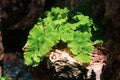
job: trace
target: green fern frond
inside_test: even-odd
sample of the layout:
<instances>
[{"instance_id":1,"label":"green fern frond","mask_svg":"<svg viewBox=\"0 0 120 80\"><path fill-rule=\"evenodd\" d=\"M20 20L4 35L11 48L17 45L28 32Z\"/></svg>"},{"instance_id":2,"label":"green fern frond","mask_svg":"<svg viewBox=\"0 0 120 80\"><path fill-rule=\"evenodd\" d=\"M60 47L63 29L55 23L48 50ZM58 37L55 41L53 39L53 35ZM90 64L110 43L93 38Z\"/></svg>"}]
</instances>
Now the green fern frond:
<instances>
[{"instance_id":1,"label":"green fern frond","mask_svg":"<svg viewBox=\"0 0 120 80\"><path fill-rule=\"evenodd\" d=\"M92 35L91 31L91 27L93 24L92 19L91 19L87 16L85 16L79 12L80 13L76 13L78 14L71 17L73 18L69 18L68 16L70 13L70 11L66 8L62 9L58 7L56 8L52 8L51 11L47 11L46 14L46 18L42 19L40 17L37 24L35 24L35 25L31 31L30 31L27 42L26 51L24 52L25 64L34 66L38 66L40 62L41 61L42 61L45 56L48 52L52 50L52 47L59 43L59 41L62 41L67 44L67 47L69 47L71 52L72 52L76 60L81 61L79 62L87 63L91 61L91 56L88 54L93 51L94 47L93 45L97 43L98 42L94 42L94 44L91 40ZM69 22L72 21L74 22Z\"/></svg>"}]
</instances>

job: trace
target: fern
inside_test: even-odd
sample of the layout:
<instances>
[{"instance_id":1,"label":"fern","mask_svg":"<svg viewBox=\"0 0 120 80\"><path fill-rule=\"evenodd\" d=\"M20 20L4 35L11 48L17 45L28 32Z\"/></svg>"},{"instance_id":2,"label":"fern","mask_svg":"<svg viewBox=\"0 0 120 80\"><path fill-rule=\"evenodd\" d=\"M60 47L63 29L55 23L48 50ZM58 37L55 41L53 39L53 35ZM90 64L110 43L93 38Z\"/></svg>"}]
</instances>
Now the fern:
<instances>
[{"instance_id":1,"label":"fern","mask_svg":"<svg viewBox=\"0 0 120 80\"><path fill-rule=\"evenodd\" d=\"M9 80L4 77L0 77L0 80Z\"/></svg>"},{"instance_id":2,"label":"fern","mask_svg":"<svg viewBox=\"0 0 120 80\"><path fill-rule=\"evenodd\" d=\"M10 80L10 76L6 74L6 75L1 76L0 74L0 80Z\"/></svg>"},{"instance_id":3,"label":"fern","mask_svg":"<svg viewBox=\"0 0 120 80\"><path fill-rule=\"evenodd\" d=\"M87 16L85 16L82 14L80 12L73 16L70 15L72 14L67 8L61 9L58 7L56 8L52 8L51 11L47 11L46 14L46 18L43 19L39 18L38 22L33 28L30 32L28 38L26 49L26 51L24 53L25 62L27 65L38 66L38 65L44 58L47 53L53 49L51 48L61 41L64 43L66 43L70 50L73 54L75 59L81 62L86 63L90 62L91 58L91 56L89 54L94 48L93 44L98 43L96 42L94 43L94 42L91 41L92 34L91 31L91 27L93 24L92 20Z\"/></svg>"}]
</instances>

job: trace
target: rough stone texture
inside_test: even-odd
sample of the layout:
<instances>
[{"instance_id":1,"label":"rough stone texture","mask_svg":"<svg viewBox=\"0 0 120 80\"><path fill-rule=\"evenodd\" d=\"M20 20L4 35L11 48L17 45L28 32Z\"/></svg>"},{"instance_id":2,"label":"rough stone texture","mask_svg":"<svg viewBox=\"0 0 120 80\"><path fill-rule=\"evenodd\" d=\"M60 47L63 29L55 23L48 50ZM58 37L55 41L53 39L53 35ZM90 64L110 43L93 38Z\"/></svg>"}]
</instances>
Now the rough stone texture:
<instances>
[{"instance_id":1,"label":"rough stone texture","mask_svg":"<svg viewBox=\"0 0 120 80\"><path fill-rule=\"evenodd\" d=\"M1 30L0 32L0 77L2 74L3 69L2 71L3 60L3 48L2 41Z\"/></svg>"},{"instance_id":2,"label":"rough stone texture","mask_svg":"<svg viewBox=\"0 0 120 80\"><path fill-rule=\"evenodd\" d=\"M94 59L98 57L99 56L95 56L95 54L92 55L94 55L93 58L92 62L88 65L85 66L85 64L83 64L77 61L72 57L71 56L68 52L56 49L57 50L55 50L51 52L50 53L49 60L50 58L50 68L52 69L53 75L53 79L51 80L100 80L100 77L98 77L102 74L100 73L102 70L102 68L104 64L102 64L105 59L103 58L104 59L100 59L100 56L98 59ZM96 66L97 68L97 69L95 68ZM97 65L95 64L98 63Z\"/></svg>"},{"instance_id":3,"label":"rough stone texture","mask_svg":"<svg viewBox=\"0 0 120 80\"><path fill-rule=\"evenodd\" d=\"M3 64L3 71L2 75L8 75L8 77L9 79L7 80L32 80L32 74L29 72L28 71L27 67L24 63L24 61L23 57L21 53L16 53L18 52L14 53L4 53Z\"/></svg>"},{"instance_id":4,"label":"rough stone texture","mask_svg":"<svg viewBox=\"0 0 120 80\"><path fill-rule=\"evenodd\" d=\"M89 75L91 71L94 71L96 76L95 77L96 79L94 80L101 80L102 69L103 71L105 64L106 66L106 57L101 50L100 50L96 48L95 48L93 52L91 53L92 59L92 60L88 66L87 67L88 71L89 69L88 73Z\"/></svg>"},{"instance_id":5,"label":"rough stone texture","mask_svg":"<svg viewBox=\"0 0 120 80\"><path fill-rule=\"evenodd\" d=\"M96 13L96 18L100 21L103 26L104 29L106 33L109 37L108 43L107 41L105 45L105 46L109 48L109 51L107 55L107 61L106 65L103 70L101 78L101 80L120 80L120 48L119 50L120 46L120 30L119 32L120 28L120 0L94 0L95 2L93 7L93 11L92 11L95 15Z\"/></svg>"},{"instance_id":6,"label":"rough stone texture","mask_svg":"<svg viewBox=\"0 0 120 80\"><path fill-rule=\"evenodd\" d=\"M45 4L45 0L0 0L0 26L2 33L3 43L4 49L6 52L21 51L22 48L26 42L27 36L29 31L33 26L36 22L38 17L42 16L44 11L43 10Z\"/></svg>"},{"instance_id":7,"label":"rough stone texture","mask_svg":"<svg viewBox=\"0 0 120 80\"><path fill-rule=\"evenodd\" d=\"M112 24L114 28L116 28L120 27L120 0L105 0L104 5L105 3L105 13L104 14L105 18L110 19L111 19Z\"/></svg>"}]
</instances>

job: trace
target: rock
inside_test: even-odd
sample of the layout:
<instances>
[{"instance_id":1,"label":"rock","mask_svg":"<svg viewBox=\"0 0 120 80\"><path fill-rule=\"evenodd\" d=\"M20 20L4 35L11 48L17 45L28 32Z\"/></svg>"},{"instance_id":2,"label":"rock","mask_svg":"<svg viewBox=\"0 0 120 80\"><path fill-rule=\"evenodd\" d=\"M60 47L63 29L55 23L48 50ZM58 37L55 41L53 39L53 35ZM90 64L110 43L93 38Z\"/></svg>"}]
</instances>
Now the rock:
<instances>
[{"instance_id":1,"label":"rock","mask_svg":"<svg viewBox=\"0 0 120 80\"><path fill-rule=\"evenodd\" d=\"M28 34L29 34L29 31L37 21L38 17L44 16L43 15L44 11L43 9L45 5L45 0L26 0L28 1L24 0L10 0L12 1L6 0L0 0L0 24L2 35L4 50L6 52L11 52L22 51L22 48L26 42Z\"/></svg>"},{"instance_id":2,"label":"rock","mask_svg":"<svg viewBox=\"0 0 120 80\"><path fill-rule=\"evenodd\" d=\"M7 76L11 79L8 80L32 80L32 75L29 71L28 73L27 67L24 63L24 59L22 57L21 53L16 53L18 52L14 53L4 53L3 66L3 75L9 75Z\"/></svg>"},{"instance_id":3,"label":"rock","mask_svg":"<svg viewBox=\"0 0 120 80\"><path fill-rule=\"evenodd\" d=\"M50 58L49 56L50 61L49 65L50 65L51 70L52 68L53 75L53 79L51 80L89 80L94 76L92 72L91 71L90 75L89 79L88 79L87 75L88 69L87 69L84 67L83 67L82 63L81 63L77 61L69 55L70 54L64 51L59 50L55 50L55 51L50 53ZM94 80L93 78L92 80Z\"/></svg>"},{"instance_id":4,"label":"rock","mask_svg":"<svg viewBox=\"0 0 120 80\"><path fill-rule=\"evenodd\" d=\"M94 4L92 14L95 15L96 19L102 24L102 27L105 32L105 36L106 34L108 38L108 41L105 43L106 45L104 46L110 47L107 49L109 49L106 56L107 56L107 60L106 65L103 70L101 77L101 80L120 80L120 56L119 58L120 54L119 55L120 51L120 48L119 50L120 44L120 30L119 32L120 28L120 7L119 3L120 5L120 0L94 0ZM110 41L112 42L109 43L109 40ZM106 44L107 43L108 43L110 44Z\"/></svg>"}]
</instances>

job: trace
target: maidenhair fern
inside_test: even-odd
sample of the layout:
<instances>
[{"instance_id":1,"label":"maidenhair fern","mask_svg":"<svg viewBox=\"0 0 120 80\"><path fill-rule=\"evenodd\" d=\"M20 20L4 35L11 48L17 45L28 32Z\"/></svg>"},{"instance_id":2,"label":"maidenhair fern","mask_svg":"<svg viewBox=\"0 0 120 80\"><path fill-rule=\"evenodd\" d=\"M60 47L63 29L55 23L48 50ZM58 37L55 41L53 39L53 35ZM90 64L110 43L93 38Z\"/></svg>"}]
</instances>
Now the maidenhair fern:
<instances>
[{"instance_id":1,"label":"maidenhair fern","mask_svg":"<svg viewBox=\"0 0 120 80\"><path fill-rule=\"evenodd\" d=\"M67 46L73 54L75 59L81 62L86 63L90 62L91 58L92 57L88 54L94 49L93 42L91 40L92 35L91 32L91 26L93 26L93 23L91 19L87 16L85 16L82 14L80 12L73 16L72 16L70 11L67 8L61 9L57 7L58 8L52 8L51 11L47 11L46 13L46 17L43 19L39 18L38 22L37 23L30 32L28 38L26 49L24 53L25 62L27 65L38 66L38 65L44 58L47 53L53 49L51 48L61 41L67 44Z\"/></svg>"},{"instance_id":2,"label":"maidenhair fern","mask_svg":"<svg viewBox=\"0 0 120 80\"><path fill-rule=\"evenodd\" d=\"M0 74L0 80L11 80L9 76L7 75L1 76Z\"/></svg>"},{"instance_id":3,"label":"maidenhair fern","mask_svg":"<svg viewBox=\"0 0 120 80\"><path fill-rule=\"evenodd\" d=\"M0 80L9 80L4 77L0 77Z\"/></svg>"}]
</instances>

